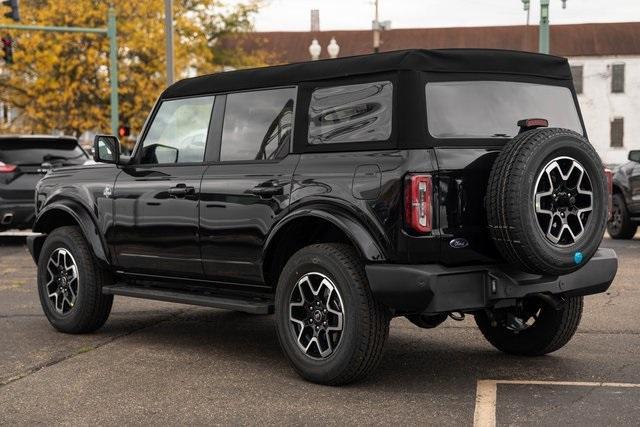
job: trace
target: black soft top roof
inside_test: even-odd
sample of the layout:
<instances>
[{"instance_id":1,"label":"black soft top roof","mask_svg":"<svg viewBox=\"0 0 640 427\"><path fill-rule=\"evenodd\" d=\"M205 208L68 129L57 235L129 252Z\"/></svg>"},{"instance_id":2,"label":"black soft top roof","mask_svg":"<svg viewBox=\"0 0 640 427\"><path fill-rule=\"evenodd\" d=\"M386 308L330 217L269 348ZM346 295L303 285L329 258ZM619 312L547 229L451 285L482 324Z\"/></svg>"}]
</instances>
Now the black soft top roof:
<instances>
[{"instance_id":1,"label":"black soft top roof","mask_svg":"<svg viewBox=\"0 0 640 427\"><path fill-rule=\"evenodd\" d=\"M571 78L570 69L566 58L540 54L516 51L488 49L448 49L426 50L414 49L305 62L283 65L217 73L178 81L164 91L161 98L172 98L205 94L210 93L289 85L307 81L313 81L358 75L408 70L417 71L485 74L507 74L544 77L565 80Z\"/></svg>"}]
</instances>

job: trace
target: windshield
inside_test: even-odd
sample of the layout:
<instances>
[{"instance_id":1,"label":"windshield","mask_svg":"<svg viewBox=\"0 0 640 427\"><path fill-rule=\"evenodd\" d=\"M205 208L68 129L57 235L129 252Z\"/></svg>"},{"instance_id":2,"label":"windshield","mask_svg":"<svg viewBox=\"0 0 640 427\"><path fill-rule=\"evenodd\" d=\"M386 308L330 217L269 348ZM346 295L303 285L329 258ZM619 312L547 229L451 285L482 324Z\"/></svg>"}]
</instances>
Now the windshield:
<instances>
[{"instance_id":1,"label":"windshield","mask_svg":"<svg viewBox=\"0 0 640 427\"><path fill-rule=\"evenodd\" d=\"M21 165L40 165L43 163L50 163L55 166L79 165L84 163L88 158L86 154L80 147L76 141L68 139L37 139L18 138L14 139L6 139L0 140L0 161L10 164Z\"/></svg>"},{"instance_id":2,"label":"windshield","mask_svg":"<svg viewBox=\"0 0 640 427\"><path fill-rule=\"evenodd\" d=\"M583 135L582 127L571 91L565 87L528 83L500 81L455 81L453 82L435 82L426 84L427 116L429 132L434 138L503 138L516 136L519 132L518 121L529 118L538 118L547 119L550 127L566 128Z\"/></svg>"}]
</instances>

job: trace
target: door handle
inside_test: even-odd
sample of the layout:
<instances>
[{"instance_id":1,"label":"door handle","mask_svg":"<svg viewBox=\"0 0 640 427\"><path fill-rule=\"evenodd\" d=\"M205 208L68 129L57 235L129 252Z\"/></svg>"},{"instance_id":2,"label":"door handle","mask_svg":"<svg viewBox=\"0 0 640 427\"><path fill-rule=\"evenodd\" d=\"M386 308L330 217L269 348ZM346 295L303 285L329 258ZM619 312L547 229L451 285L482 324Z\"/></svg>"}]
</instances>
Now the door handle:
<instances>
[{"instance_id":1,"label":"door handle","mask_svg":"<svg viewBox=\"0 0 640 427\"><path fill-rule=\"evenodd\" d=\"M255 187L250 190L251 193L258 196L262 198L267 198L272 197L278 195L283 195L284 193L283 187L280 185L272 183L264 183L266 184L259 185Z\"/></svg>"},{"instance_id":2,"label":"door handle","mask_svg":"<svg viewBox=\"0 0 640 427\"><path fill-rule=\"evenodd\" d=\"M195 188L191 186L186 186L186 184L178 184L174 187L172 187L168 189L168 193L171 197L178 198L186 197L187 195L191 195L195 193Z\"/></svg>"}]
</instances>

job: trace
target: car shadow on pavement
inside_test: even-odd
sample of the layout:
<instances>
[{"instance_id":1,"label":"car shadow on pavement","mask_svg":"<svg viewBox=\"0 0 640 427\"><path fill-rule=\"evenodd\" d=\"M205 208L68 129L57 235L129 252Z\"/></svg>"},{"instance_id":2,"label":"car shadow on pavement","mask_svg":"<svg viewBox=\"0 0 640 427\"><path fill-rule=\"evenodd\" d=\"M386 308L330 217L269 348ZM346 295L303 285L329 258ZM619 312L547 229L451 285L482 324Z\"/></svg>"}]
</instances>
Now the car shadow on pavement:
<instances>
[{"instance_id":1,"label":"car shadow on pavement","mask_svg":"<svg viewBox=\"0 0 640 427\"><path fill-rule=\"evenodd\" d=\"M541 375L545 377L561 376L576 369L576 360L558 355L533 358L523 358L502 354L485 343L479 331L471 326L451 327L423 330L413 326L403 319L396 319L393 323L380 365L374 374L365 380L349 387L385 386L385 390L395 390L399 392L426 392L436 385L440 391L449 389L453 394L458 387L474 385L479 378L509 378ZM231 360L244 365L252 365L257 372L277 372L287 381L296 381L298 377L289 367L278 345L273 316L260 316L198 308L187 310L169 319L138 331L127 339L129 343L155 353L168 352L187 360L192 357L207 358L213 363ZM122 317L115 322L125 324L127 320ZM570 369L566 362L573 364Z\"/></svg>"}]
</instances>

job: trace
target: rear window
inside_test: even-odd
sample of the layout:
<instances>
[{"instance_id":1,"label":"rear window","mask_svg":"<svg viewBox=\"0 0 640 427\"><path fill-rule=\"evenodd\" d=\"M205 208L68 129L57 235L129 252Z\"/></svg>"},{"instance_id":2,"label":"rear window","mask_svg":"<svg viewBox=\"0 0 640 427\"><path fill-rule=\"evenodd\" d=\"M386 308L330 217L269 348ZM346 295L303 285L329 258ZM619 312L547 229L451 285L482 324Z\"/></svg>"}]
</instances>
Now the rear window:
<instances>
[{"instance_id":1,"label":"rear window","mask_svg":"<svg viewBox=\"0 0 640 427\"><path fill-rule=\"evenodd\" d=\"M454 82L431 82L426 85L427 117L429 132L434 138L498 138L513 137L519 133L517 121L528 118L540 118L547 119L550 127L567 128L583 135L583 131L571 91L564 87L530 83L498 81L456 81Z\"/></svg>"},{"instance_id":2,"label":"rear window","mask_svg":"<svg viewBox=\"0 0 640 427\"><path fill-rule=\"evenodd\" d=\"M29 139L18 138L10 139L0 140L0 161L10 164L21 165L40 165L46 162L50 163L55 166L63 166L83 164L88 158L86 154L80 147L76 141L65 139Z\"/></svg>"},{"instance_id":3,"label":"rear window","mask_svg":"<svg viewBox=\"0 0 640 427\"><path fill-rule=\"evenodd\" d=\"M391 137L392 123L393 85L389 80L378 82L331 87L316 89L312 94L309 109L308 143L314 145L344 143L386 141Z\"/></svg>"}]
</instances>

